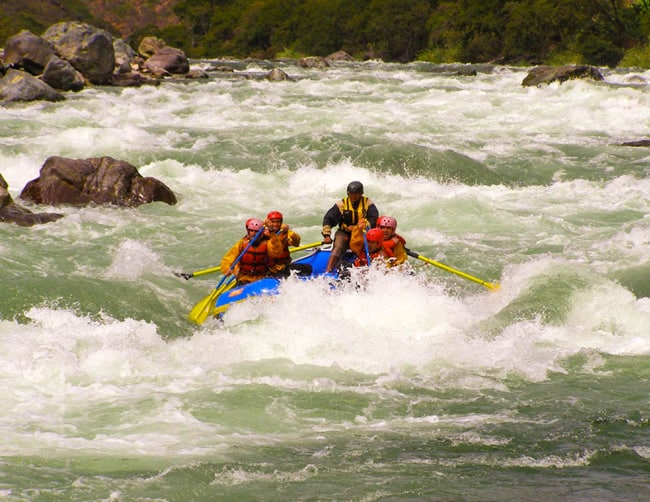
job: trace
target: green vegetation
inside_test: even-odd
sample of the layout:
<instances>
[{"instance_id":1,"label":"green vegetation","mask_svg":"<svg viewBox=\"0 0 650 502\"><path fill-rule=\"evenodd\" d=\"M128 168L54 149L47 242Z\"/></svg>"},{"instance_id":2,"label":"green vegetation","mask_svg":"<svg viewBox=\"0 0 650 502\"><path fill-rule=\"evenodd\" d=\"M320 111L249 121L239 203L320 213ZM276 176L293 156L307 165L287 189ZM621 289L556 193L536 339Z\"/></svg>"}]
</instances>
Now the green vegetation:
<instances>
[{"instance_id":1,"label":"green vegetation","mask_svg":"<svg viewBox=\"0 0 650 502\"><path fill-rule=\"evenodd\" d=\"M187 35L181 46L189 54L196 57L227 55L238 57L271 58L289 54L327 55L338 50L343 50L359 58L373 57L391 61L463 62L468 63L494 62L525 65L538 64L584 63L612 67L631 58L633 53L635 66L650 66L646 45L650 34L650 0L357 0L353 2L346 0L179 0L173 10L182 22Z\"/></svg>"},{"instance_id":2,"label":"green vegetation","mask_svg":"<svg viewBox=\"0 0 650 502\"><path fill-rule=\"evenodd\" d=\"M650 0L311 0L175 0L173 10L180 22L160 29L150 26L140 26L128 40L135 48L144 34L159 36L169 44L181 48L191 57L240 57L273 58L291 55L325 56L341 49L358 58L380 58L386 61L414 61L477 63L492 62L518 65L580 63L612 67L631 64L640 67L650 67ZM10 12L0 4L0 39L5 39L23 28L39 33L49 25L35 10ZM83 4L90 0L59 0L54 3L72 18L93 22ZM147 2L151 0L133 0L133 4Z\"/></svg>"}]
</instances>

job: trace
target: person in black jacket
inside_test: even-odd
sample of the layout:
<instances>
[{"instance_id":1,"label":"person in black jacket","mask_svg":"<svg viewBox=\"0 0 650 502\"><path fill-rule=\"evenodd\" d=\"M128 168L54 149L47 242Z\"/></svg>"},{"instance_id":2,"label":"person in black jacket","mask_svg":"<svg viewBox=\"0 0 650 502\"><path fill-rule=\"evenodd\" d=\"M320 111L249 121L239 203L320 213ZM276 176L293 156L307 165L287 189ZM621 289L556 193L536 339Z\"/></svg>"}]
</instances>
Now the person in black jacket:
<instances>
[{"instance_id":1,"label":"person in black jacket","mask_svg":"<svg viewBox=\"0 0 650 502\"><path fill-rule=\"evenodd\" d=\"M364 195L364 188L362 183L358 181L351 181L347 187L347 197L338 201L328 210L323 219L323 226L322 230L323 242L327 244L334 242L331 255L325 271L329 272L336 269L342 256L349 247L351 233L354 227L365 230L375 227L379 212L373 201ZM333 242L331 235L332 229L338 225Z\"/></svg>"}]
</instances>

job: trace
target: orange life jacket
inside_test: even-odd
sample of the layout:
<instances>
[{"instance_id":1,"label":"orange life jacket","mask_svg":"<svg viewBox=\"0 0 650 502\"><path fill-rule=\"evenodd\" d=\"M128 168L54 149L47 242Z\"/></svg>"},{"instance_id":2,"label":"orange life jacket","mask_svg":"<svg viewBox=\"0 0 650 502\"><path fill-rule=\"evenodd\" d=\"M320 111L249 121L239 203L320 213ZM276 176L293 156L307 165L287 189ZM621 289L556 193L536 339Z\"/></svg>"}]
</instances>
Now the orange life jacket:
<instances>
[{"instance_id":1,"label":"orange life jacket","mask_svg":"<svg viewBox=\"0 0 650 502\"><path fill-rule=\"evenodd\" d=\"M264 275L268 273L269 258L267 251L267 239L263 239L256 245L254 244L250 246L239 262L240 272L249 275Z\"/></svg>"},{"instance_id":2,"label":"orange life jacket","mask_svg":"<svg viewBox=\"0 0 650 502\"><path fill-rule=\"evenodd\" d=\"M367 258L365 251L359 254L355 260L353 264L355 267L366 266L368 265ZM382 258L386 258L383 247L379 249L379 250L373 253L369 253L371 261L372 263L375 259Z\"/></svg>"}]
</instances>

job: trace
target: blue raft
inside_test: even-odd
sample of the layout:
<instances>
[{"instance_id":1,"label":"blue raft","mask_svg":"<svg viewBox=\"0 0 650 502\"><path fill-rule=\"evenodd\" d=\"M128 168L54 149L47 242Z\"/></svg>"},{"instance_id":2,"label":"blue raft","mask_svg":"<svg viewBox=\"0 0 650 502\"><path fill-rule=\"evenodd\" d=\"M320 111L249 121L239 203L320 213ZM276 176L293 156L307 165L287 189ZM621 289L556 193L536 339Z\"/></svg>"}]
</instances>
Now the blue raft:
<instances>
[{"instance_id":1,"label":"blue raft","mask_svg":"<svg viewBox=\"0 0 650 502\"><path fill-rule=\"evenodd\" d=\"M278 294L279 287L283 278L268 277L243 285L237 285L227 290L217 297L215 305L214 315L219 315L226 311L232 304L243 301L254 296L268 296ZM304 280L308 280L322 276L332 277L335 281L339 277L337 272L325 272L331 253L331 247L324 249L320 248L308 254L293 261L292 264L311 265L311 274L305 275L298 276ZM342 257L342 263L352 263L356 257L350 250Z\"/></svg>"}]
</instances>

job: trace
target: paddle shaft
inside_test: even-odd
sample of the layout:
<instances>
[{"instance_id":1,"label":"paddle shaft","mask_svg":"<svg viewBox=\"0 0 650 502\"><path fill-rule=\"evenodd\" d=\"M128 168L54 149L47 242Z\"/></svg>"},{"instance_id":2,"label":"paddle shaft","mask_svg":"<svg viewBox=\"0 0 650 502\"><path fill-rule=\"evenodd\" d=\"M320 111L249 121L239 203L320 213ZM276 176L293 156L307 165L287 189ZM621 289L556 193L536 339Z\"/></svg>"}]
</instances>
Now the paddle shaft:
<instances>
[{"instance_id":1,"label":"paddle shaft","mask_svg":"<svg viewBox=\"0 0 650 502\"><path fill-rule=\"evenodd\" d=\"M226 278L231 273L234 268L239 262L248 250L266 228L263 225L256 233L254 237L249 241L242 251L230 266L222 279L215 289L219 289L219 288L223 283Z\"/></svg>"},{"instance_id":2,"label":"paddle shaft","mask_svg":"<svg viewBox=\"0 0 650 502\"><path fill-rule=\"evenodd\" d=\"M176 276L181 277L187 280L191 278L209 274L220 271L221 267L220 266L216 266L210 268L197 271L191 273L175 272L174 273ZM296 247L290 247L288 252L296 252L308 249L322 245L323 243L322 241L318 241Z\"/></svg>"},{"instance_id":3,"label":"paddle shaft","mask_svg":"<svg viewBox=\"0 0 650 502\"><path fill-rule=\"evenodd\" d=\"M364 248L366 256L368 267L371 263L371 259L367 237L367 228L363 228L363 234Z\"/></svg>"},{"instance_id":4,"label":"paddle shaft","mask_svg":"<svg viewBox=\"0 0 650 502\"><path fill-rule=\"evenodd\" d=\"M296 247L290 247L289 250L291 252L296 252L308 249L322 245L324 243L321 241L316 241L318 242L314 242Z\"/></svg>"},{"instance_id":5,"label":"paddle shaft","mask_svg":"<svg viewBox=\"0 0 650 502\"><path fill-rule=\"evenodd\" d=\"M453 268L412 251L406 247L406 253L410 256L454 274L479 284L489 289L498 289L499 285L497 284L490 283L461 271Z\"/></svg>"}]
</instances>

